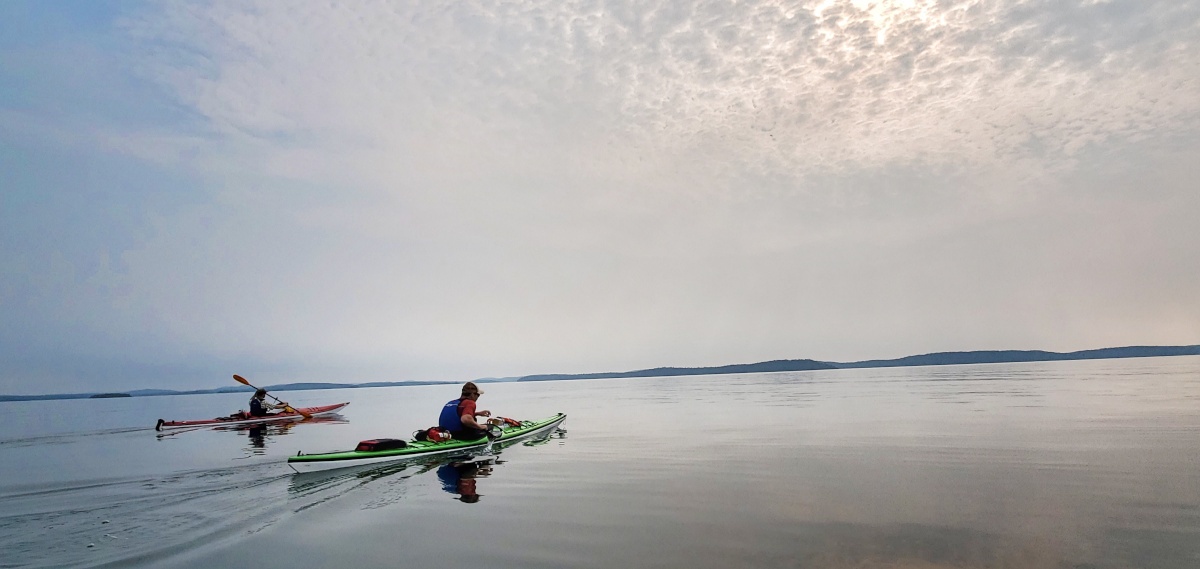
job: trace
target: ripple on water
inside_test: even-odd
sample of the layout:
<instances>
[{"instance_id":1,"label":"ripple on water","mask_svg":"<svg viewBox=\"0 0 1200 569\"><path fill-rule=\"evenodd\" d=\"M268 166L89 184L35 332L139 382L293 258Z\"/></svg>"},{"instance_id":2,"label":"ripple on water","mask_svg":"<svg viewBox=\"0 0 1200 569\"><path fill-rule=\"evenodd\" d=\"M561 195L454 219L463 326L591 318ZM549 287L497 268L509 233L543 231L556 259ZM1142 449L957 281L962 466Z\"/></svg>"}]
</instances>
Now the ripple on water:
<instances>
[{"instance_id":1,"label":"ripple on water","mask_svg":"<svg viewBox=\"0 0 1200 569\"><path fill-rule=\"evenodd\" d=\"M135 559L147 560L189 548L193 544L264 525L284 510L284 506L271 506L272 487L282 484L286 475L267 475L262 465L180 473L156 478L132 478L25 488L0 496L4 509L0 514L0 543L4 543L5 563L21 567L60 567L84 564L125 563Z\"/></svg>"}]
</instances>

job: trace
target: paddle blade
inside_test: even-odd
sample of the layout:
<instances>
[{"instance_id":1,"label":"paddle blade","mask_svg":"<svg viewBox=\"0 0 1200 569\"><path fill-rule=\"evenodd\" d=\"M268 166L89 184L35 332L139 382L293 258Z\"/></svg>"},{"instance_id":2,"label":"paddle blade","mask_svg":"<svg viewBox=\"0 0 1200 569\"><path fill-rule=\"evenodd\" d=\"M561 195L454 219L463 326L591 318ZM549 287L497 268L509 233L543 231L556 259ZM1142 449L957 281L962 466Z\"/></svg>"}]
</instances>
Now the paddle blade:
<instances>
[{"instance_id":1,"label":"paddle blade","mask_svg":"<svg viewBox=\"0 0 1200 569\"><path fill-rule=\"evenodd\" d=\"M297 413L306 419L312 418L311 414L296 408L289 406L285 406L285 411L290 412Z\"/></svg>"},{"instance_id":2,"label":"paddle blade","mask_svg":"<svg viewBox=\"0 0 1200 569\"><path fill-rule=\"evenodd\" d=\"M253 387L250 384L246 379L234 373L233 377L236 381L245 385Z\"/></svg>"}]
</instances>

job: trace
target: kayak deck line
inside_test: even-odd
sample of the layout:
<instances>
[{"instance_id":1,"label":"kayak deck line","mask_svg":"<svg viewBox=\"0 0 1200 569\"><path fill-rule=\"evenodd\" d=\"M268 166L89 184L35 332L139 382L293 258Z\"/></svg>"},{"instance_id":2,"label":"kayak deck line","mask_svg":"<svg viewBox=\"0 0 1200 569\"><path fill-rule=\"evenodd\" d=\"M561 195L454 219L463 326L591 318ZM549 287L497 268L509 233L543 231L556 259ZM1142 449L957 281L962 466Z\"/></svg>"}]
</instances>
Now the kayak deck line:
<instances>
[{"instance_id":1,"label":"kayak deck line","mask_svg":"<svg viewBox=\"0 0 1200 569\"><path fill-rule=\"evenodd\" d=\"M348 401L329 405L309 407L295 407L297 412L283 412L262 417L250 417L243 419L234 419L230 417L187 421L166 421L160 418L154 429L159 431L169 429L215 426L228 426L287 421L298 421L306 418L298 411L302 411L312 417L316 417L333 415L350 404Z\"/></svg>"},{"instance_id":2,"label":"kayak deck line","mask_svg":"<svg viewBox=\"0 0 1200 569\"><path fill-rule=\"evenodd\" d=\"M427 457L486 448L490 441L486 438L471 440L451 440L439 442L408 440L403 447L390 449L365 451L353 450L306 454L301 451L287 459L287 464L298 473L345 468ZM539 421L523 421L517 426L504 427L498 437L491 444L500 445L551 432L559 426L566 418L565 414L559 413Z\"/></svg>"}]
</instances>

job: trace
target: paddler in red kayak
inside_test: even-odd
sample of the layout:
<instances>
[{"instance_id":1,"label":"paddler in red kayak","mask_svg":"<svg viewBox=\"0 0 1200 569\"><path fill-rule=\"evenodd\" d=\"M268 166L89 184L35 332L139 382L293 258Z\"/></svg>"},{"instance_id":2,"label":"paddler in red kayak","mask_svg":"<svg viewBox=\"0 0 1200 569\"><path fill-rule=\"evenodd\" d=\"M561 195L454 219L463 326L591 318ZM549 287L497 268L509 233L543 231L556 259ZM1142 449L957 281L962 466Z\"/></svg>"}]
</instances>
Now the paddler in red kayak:
<instances>
[{"instance_id":1,"label":"paddler in red kayak","mask_svg":"<svg viewBox=\"0 0 1200 569\"><path fill-rule=\"evenodd\" d=\"M270 411L287 407L287 402L281 402L278 405L265 402L264 399L267 394L266 389L258 388L249 402L250 409L249 414L252 417L263 417L279 413L278 412L272 413Z\"/></svg>"}]
</instances>

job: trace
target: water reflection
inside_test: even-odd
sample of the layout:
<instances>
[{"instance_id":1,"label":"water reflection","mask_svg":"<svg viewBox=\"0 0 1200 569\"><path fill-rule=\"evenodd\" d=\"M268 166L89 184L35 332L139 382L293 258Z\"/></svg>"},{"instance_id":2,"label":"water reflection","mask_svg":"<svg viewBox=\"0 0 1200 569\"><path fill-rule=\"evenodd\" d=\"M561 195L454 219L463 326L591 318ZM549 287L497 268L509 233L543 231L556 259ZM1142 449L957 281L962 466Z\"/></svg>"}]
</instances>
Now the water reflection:
<instances>
[{"instance_id":1,"label":"water reflection","mask_svg":"<svg viewBox=\"0 0 1200 569\"><path fill-rule=\"evenodd\" d=\"M368 468L352 468L298 473L292 475L289 485L289 492L295 499L315 496L322 498L316 503L327 501L357 488L365 486L374 482L387 480L393 482L406 479L436 469L448 459L443 458L439 460L431 460L399 462ZM300 510L306 509L311 506L303 506Z\"/></svg>"},{"instance_id":2,"label":"water reflection","mask_svg":"<svg viewBox=\"0 0 1200 569\"><path fill-rule=\"evenodd\" d=\"M156 440L161 440L187 433L200 430L243 432L247 434L250 446L247 450L255 454L263 454L269 441L278 436L287 435L294 428L300 425L327 424L333 423L340 424L348 423L347 419L339 414L317 416L297 421L291 420L268 423L261 423L237 425L207 425L156 433Z\"/></svg>"},{"instance_id":3,"label":"water reflection","mask_svg":"<svg viewBox=\"0 0 1200 569\"><path fill-rule=\"evenodd\" d=\"M528 440L522 441L522 445L527 447L540 446L548 443L552 440L558 440L565 439L567 435L567 430L561 426L541 436Z\"/></svg>"},{"instance_id":4,"label":"water reflection","mask_svg":"<svg viewBox=\"0 0 1200 569\"><path fill-rule=\"evenodd\" d=\"M458 495L464 503L478 502L476 479L490 475L495 465L504 463L498 459L503 449L519 443L524 446L537 446L566 438L566 430L560 427L532 439L495 444L491 450L467 449L462 454L421 458L374 465L292 474L289 490L292 497L305 499L318 498L313 504L300 507L298 511L370 486L387 485L388 492L375 497L363 508L372 509L398 501L407 491L407 479L435 470L444 490Z\"/></svg>"},{"instance_id":5,"label":"water reflection","mask_svg":"<svg viewBox=\"0 0 1200 569\"><path fill-rule=\"evenodd\" d=\"M218 426L215 430L246 432L250 446L246 449L253 455L264 455L268 441L272 441L275 437L287 435L293 429L300 425L307 425L325 423L346 423L345 418L340 415L332 415L328 416L317 416L299 421L293 421L274 423L261 423L246 425Z\"/></svg>"},{"instance_id":6,"label":"water reflection","mask_svg":"<svg viewBox=\"0 0 1200 569\"><path fill-rule=\"evenodd\" d=\"M266 447L266 436L265 432L269 427L266 425L256 425L246 430L250 441L251 448L259 451L259 455ZM286 434L287 428L282 428L278 434Z\"/></svg>"},{"instance_id":7,"label":"water reflection","mask_svg":"<svg viewBox=\"0 0 1200 569\"><path fill-rule=\"evenodd\" d=\"M537 448L511 447L474 473L452 466L473 459L462 456L293 475L277 460L227 460L258 443L249 433L182 435L190 443L147 445L145 431L14 442L17 431L0 428L0 481L52 478L54 483L14 490L0 482L0 566L78 566L125 560L124 566L222 567L251 557L263 568L294 568L300 558L315 566L336 556L356 565L402 564L407 567L485 566L499 569L625 567L872 569L1197 569L1200 565L1200 358L1141 362L1087 362L907 369L848 370L772 376L571 381L514 386L534 409L568 401L588 401L570 409L574 441ZM417 399L416 389L379 390L377 406L361 408L363 432L381 430L405 412L424 412L435 393ZM264 429L260 437L273 453L326 445L326 431ZM445 539L445 531L486 510L520 523L489 524L487 540ZM146 554L160 549L186 553L192 560L158 564ZM88 478L63 486L59 473L83 466L92 470ZM458 506L463 497L477 496L484 508ZM545 446L564 434L522 443ZM288 556L261 556L261 551L288 551Z\"/></svg>"},{"instance_id":8,"label":"water reflection","mask_svg":"<svg viewBox=\"0 0 1200 569\"><path fill-rule=\"evenodd\" d=\"M462 462L451 462L443 465L437 471L437 475L442 484L443 490L448 493L457 495L460 502L467 503L477 503L481 496L478 491L477 480L488 476L492 473L493 468L502 462L490 457L481 459Z\"/></svg>"},{"instance_id":9,"label":"water reflection","mask_svg":"<svg viewBox=\"0 0 1200 569\"><path fill-rule=\"evenodd\" d=\"M982 569L999 567L1019 569L1097 569L1101 566L1071 560L1078 552L1051 538L1033 538L1022 540L963 528L914 524L878 526L862 524L813 524L801 528L791 541L794 553L775 550L780 559L791 559L804 567L820 567L829 569L872 568L903 569ZM1125 569L1126 565L1103 565L1107 567Z\"/></svg>"}]
</instances>

